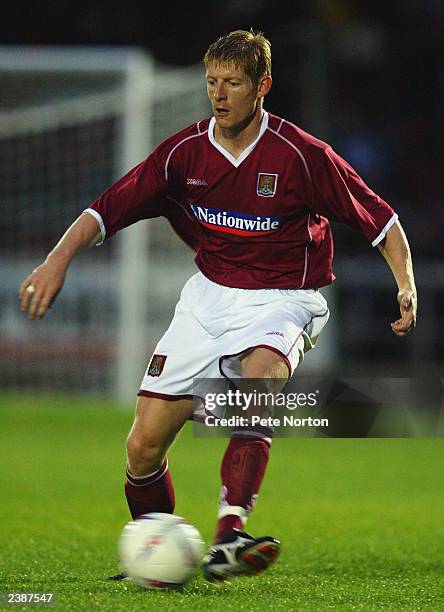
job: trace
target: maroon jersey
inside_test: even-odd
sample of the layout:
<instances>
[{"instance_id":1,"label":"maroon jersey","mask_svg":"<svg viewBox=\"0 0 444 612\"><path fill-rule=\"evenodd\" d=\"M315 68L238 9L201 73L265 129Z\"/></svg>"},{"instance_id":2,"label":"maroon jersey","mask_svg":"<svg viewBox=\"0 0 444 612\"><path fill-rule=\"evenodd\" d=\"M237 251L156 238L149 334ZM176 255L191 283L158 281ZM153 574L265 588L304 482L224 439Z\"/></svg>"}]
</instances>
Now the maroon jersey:
<instances>
[{"instance_id":1,"label":"maroon jersey","mask_svg":"<svg viewBox=\"0 0 444 612\"><path fill-rule=\"evenodd\" d=\"M372 244L377 244L397 218L390 206L367 187L352 167L335 153L329 145L313 137L289 122L264 112L258 137L237 159L214 140L215 118L207 119L192 125L160 144L151 155L113 185L92 204L91 208L103 223L102 230L109 237L119 230L140 220L163 215L169 219L176 231L196 252L196 264L207 278L222 285L248 289L271 288L316 288L329 284L334 278L332 271L333 245L329 219L345 223L362 231Z\"/></svg>"}]
</instances>

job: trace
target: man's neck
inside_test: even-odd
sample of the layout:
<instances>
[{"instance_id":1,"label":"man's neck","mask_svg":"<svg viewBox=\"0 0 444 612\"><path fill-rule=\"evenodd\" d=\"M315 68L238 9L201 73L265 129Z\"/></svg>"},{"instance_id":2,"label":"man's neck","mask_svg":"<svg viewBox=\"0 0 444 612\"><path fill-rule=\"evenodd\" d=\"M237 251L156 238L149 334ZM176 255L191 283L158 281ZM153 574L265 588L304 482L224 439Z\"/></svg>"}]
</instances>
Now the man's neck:
<instances>
[{"instance_id":1,"label":"man's neck","mask_svg":"<svg viewBox=\"0 0 444 612\"><path fill-rule=\"evenodd\" d=\"M216 122L214 129L214 139L235 157L238 158L248 146L255 141L259 134L262 119L264 113L262 107L258 106L254 114L246 119L243 125L238 126L234 129L224 129L219 127Z\"/></svg>"}]
</instances>

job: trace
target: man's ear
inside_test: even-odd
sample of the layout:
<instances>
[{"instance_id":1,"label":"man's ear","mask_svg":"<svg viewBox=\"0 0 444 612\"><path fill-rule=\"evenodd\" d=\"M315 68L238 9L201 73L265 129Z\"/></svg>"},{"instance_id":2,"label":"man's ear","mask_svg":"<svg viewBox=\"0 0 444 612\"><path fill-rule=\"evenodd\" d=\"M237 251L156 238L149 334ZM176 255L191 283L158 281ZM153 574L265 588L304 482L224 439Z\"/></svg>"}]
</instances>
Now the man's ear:
<instances>
[{"instance_id":1,"label":"man's ear","mask_svg":"<svg viewBox=\"0 0 444 612\"><path fill-rule=\"evenodd\" d=\"M266 96L270 90L272 85L272 80L271 76L264 76L266 77L262 77L259 83L257 92L257 96L258 98L262 98Z\"/></svg>"}]
</instances>

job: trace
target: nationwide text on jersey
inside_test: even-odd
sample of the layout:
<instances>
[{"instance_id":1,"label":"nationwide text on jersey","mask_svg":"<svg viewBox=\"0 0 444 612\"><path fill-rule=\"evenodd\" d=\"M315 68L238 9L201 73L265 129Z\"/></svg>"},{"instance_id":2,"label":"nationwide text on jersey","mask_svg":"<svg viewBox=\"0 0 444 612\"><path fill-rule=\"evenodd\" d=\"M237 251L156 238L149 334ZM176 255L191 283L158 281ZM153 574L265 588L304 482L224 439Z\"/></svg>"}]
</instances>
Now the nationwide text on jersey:
<instances>
[{"instance_id":1,"label":"nationwide text on jersey","mask_svg":"<svg viewBox=\"0 0 444 612\"><path fill-rule=\"evenodd\" d=\"M264 234L274 232L280 229L282 225L282 217L278 216L260 216L237 212L238 211L227 211L208 208L195 204L190 206L198 220L206 227L220 231L241 235Z\"/></svg>"}]
</instances>

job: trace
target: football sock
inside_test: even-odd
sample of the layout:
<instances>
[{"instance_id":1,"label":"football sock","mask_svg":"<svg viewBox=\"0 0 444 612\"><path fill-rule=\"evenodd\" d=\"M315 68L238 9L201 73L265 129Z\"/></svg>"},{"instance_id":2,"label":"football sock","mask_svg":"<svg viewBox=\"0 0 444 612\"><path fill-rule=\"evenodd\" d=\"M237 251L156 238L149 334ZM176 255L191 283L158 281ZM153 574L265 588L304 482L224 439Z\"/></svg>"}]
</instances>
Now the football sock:
<instances>
[{"instance_id":1,"label":"football sock","mask_svg":"<svg viewBox=\"0 0 444 612\"><path fill-rule=\"evenodd\" d=\"M218 523L215 538L216 543L235 529L242 530L247 518L248 514L252 509L265 473L269 457L270 444L262 438L242 436L231 438L223 459L221 468L222 488L221 500L218 515Z\"/></svg>"},{"instance_id":2,"label":"football sock","mask_svg":"<svg viewBox=\"0 0 444 612\"><path fill-rule=\"evenodd\" d=\"M173 483L168 467L168 461L165 459L160 469L150 474L143 476L134 476L127 470L126 474L125 493L130 512L133 519L143 514L153 512L174 513L175 499Z\"/></svg>"}]
</instances>

